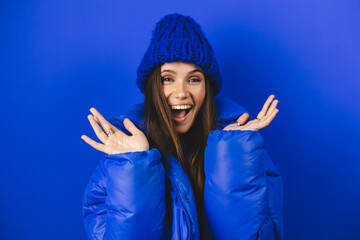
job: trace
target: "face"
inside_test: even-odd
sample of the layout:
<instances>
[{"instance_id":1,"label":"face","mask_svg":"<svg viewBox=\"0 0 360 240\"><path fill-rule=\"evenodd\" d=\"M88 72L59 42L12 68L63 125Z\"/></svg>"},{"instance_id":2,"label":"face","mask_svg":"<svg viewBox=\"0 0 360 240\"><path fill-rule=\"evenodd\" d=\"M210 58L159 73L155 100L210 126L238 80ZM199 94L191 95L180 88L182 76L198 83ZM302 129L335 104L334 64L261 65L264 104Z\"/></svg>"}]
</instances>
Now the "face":
<instances>
[{"instance_id":1,"label":"face","mask_svg":"<svg viewBox=\"0 0 360 240\"><path fill-rule=\"evenodd\" d=\"M204 101L206 91L205 84L205 78L202 69L193 64L178 62L174 62L170 63L166 63L161 66L162 90L172 111L172 116L175 123L175 130L180 134L186 133L192 126L196 118L198 112Z\"/></svg>"}]
</instances>

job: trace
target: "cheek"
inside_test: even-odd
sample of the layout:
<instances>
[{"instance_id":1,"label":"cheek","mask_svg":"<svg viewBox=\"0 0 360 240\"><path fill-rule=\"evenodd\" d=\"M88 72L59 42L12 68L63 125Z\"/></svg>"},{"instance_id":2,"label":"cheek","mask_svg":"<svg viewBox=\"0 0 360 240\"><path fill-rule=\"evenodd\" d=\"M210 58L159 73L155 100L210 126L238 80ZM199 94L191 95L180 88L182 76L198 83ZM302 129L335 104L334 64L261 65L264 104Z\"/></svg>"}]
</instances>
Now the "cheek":
<instances>
[{"instance_id":1,"label":"cheek","mask_svg":"<svg viewBox=\"0 0 360 240\"><path fill-rule=\"evenodd\" d=\"M168 95L169 96L171 91L170 91L169 87L168 87L165 85L162 86L162 91L166 99L167 97L168 99Z\"/></svg>"},{"instance_id":2,"label":"cheek","mask_svg":"<svg viewBox=\"0 0 360 240\"><path fill-rule=\"evenodd\" d=\"M206 91L205 90L205 86L201 88L196 92L197 93L193 96L195 96L197 104L199 105L199 108L201 106L205 98Z\"/></svg>"}]
</instances>

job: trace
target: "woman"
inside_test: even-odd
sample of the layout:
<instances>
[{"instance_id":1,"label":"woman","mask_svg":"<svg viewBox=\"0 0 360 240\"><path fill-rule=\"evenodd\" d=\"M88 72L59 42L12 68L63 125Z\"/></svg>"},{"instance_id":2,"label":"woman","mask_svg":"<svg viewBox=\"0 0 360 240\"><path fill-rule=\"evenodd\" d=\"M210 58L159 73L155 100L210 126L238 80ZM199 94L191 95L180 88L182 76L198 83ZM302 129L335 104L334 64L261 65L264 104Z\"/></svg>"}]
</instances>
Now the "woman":
<instances>
[{"instance_id":1,"label":"woman","mask_svg":"<svg viewBox=\"0 0 360 240\"><path fill-rule=\"evenodd\" d=\"M94 107L88 117L97 136L103 144L96 142L83 134L82 139L96 149L105 153L91 178L84 195L83 212L85 226L90 239L200 239L272 239L281 239L281 215L282 185L281 178L273 166L270 158L263 148L263 140L257 130L269 125L278 111L274 94L268 98L256 119L248 121L250 115L243 108L227 98L215 97L220 90L222 81L218 66L211 47L200 27L192 18L177 14L169 14L157 23L148 49L139 66L137 84L145 95L145 103L135 106L126 113L107 122Z\"/></svg>"}]
</instances>

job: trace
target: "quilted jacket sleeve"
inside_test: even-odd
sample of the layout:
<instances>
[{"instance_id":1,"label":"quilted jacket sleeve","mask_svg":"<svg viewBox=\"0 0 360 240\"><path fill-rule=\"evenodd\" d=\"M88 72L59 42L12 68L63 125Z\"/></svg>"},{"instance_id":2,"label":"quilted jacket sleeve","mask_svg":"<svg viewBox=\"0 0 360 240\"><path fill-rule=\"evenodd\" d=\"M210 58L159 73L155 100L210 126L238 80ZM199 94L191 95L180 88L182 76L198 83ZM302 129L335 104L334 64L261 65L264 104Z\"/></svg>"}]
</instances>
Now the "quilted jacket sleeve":
<instances>
[{"instance_id":1,"label":"quilted jacket sleeve","mask_svg":"<svg viewBox=\"0 0 360 240\"><path fill-rule=\"evenodd\" d=\"M163 223L165 212L165 204L164 200L165 190L165 176L163 166L160 161L161 157L159 151L154 148L148 151L125 153L109 155L105 154L104 158L102 159L92 175L85 192L83 202L83 217L88 239L160 239L163 231Z\"/></svg>"},{"instance_id":2,"label":"quilted jacket sleeve","mask_svg":"<svg viewBox=\"0 0 360 240\"><path fill-rule=\"evenodd\" d=\"M274 227L269 208L269 196L267 174L265 168L265 159L267 156L264 149L264 143L262 137L258 131L232 131L214 130L209 135L207 145L205 152L205 166L204 168L206 177L205 182L204 198L205 216L213 239L240 239L244 240L253 239L279 239L274 232Z\"/></svg>"}]
</instances>

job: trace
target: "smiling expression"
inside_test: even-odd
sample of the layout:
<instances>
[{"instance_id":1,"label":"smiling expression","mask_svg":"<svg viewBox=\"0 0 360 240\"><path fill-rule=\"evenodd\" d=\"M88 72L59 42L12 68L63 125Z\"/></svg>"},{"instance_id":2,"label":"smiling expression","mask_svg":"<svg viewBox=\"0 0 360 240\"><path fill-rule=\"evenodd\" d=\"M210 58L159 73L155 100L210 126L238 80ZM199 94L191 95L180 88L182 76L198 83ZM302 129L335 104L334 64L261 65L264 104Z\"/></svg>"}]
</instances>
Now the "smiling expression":
<instances>
[{"instance_id":1,"label":"smiling expression","mask_svg":"<svg viewBox=\"0 0 360 240\"><path fill-rule=\"evenodd\" d=\"M170 63L166 63L161 66L162 90L172 111L172 115L175 125L175 130L180 134L186 133L192 126L196 118L197 114L203 103L206 94L205 79L203 72L200 68L195 65L190 63L174 62Z\"/></svg>"}]
</instances>

